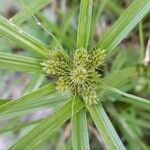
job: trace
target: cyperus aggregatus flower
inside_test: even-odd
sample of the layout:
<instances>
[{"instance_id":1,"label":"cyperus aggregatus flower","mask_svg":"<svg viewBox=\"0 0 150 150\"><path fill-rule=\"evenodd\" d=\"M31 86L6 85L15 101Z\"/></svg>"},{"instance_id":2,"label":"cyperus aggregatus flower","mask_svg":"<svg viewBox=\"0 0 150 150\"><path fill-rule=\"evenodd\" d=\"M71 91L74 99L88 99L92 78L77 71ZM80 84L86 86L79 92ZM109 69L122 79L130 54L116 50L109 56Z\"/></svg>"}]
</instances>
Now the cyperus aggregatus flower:
<instances>
[{"instance_id":1,"label":"cyperus aggregatus flower","mask_svg":"<svg viewBox=\"0 0 150 150\"><path fill-rule=\"evenodd\" d=\"M49 75L54 76L57 78L56 85L56 89L62 92L68 91L74 93L72 94L77 94L82 97L85 102L86 103L90 105L99 103L98 102L98 98L97 93L95 86L98 81L99 83L100 78L100 74L98 74L97 70L99 66L103 63L104 57L104 51L97 49L91 52L88 52L85 48L81 48L76 50L73 56L69 56L62 50L52 50L49 55L49 58L42 63L41 64L43 68L43 71L47 73Z\"/></svg>"}]
</instances>

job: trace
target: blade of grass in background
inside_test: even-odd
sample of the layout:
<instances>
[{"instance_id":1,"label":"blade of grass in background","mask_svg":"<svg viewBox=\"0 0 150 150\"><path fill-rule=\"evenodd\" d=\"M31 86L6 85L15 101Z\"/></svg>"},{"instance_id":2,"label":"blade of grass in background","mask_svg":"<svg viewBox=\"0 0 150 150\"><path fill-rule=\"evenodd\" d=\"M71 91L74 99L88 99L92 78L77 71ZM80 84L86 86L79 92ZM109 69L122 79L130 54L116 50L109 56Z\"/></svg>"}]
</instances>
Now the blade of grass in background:
<instances>
[{"instance_id":1,"label":"blade of grass in background","mask_svg":"<svg viewBox=\"0 0 150 150\"><path fill-rule=\"evenodd\" d=\"M9 115L15 111L16 110L12 108L16 108L18 106L19 109L20 107L20 105L24 102L31 101L31 99L40 97L47 94L52 93L50 92L54 91L54 86L52 82L51 84L49 84L39 89L24 96L14 101L11 101L7 103L6 104L1 106L0 108L0 112L1 116L0 114L0 119L5 119L7 115Z\"/></svg>"},{"instance_id":2,"label":"blade of grass in background","mask_svg":"<svg viewBox=\"0 0 150 150\"><path fill-rule=\"evenodd\" d=\"M94 122L97 127L98 130L106 145L108 149L113 150L125 150L125 148L117 134L115 130L106 113L101 104L100 105L88 106L87 107L90 114Z\"/></svg>"},{"instance_id":3,"label":"blade of grass in background","mask_svg":"<svg viewBox=\"0 0 150 150\"><path fill-rule=\"evenodd\" d=\"M119 16L123 13L124 9L125 8L122 8L119 4L119 3L114 0L104 0L107 1L107 7L111 9L113 13L117 16Z\"/></svg>"},{"instance_id":4,"label":"blade of grass in background","mask_svg":"<svg viewBox=\"0 0 150 150\"><path fill-rule=\"evenodd\" d=\"M137 72L136 67L130 67L128 68L122 69L115 72L113 72L109 74L105 77L102 79L101 84L105 84L110 86L114 86L115 87L122 83L122 82L128 78L129 78L137 74Z\"/></svg>"},{"instance_id":5,"label":"blade of grass in background","mask_svg":"<svg viewBox=\"0 0 150 150\"><path fill-rule=\"evenodd\" d=\"M100 84L98 86L97 84L97 89L99 92L99 98L102 100L106 92L106 94L109 94L110 91L106 89L102 89L101 86L102 85L107 85L112 86L117 88L118 87L123 86L125 81L126 81L133 76L137 74L136 67L131 67L123 69L122 69L115 72L110 73L110 74L103 78Z\"/></svg>"},{"instance_id":6,"label":"blade of grass in background","mask_svg":"<svg viewBox=\"0 0 150 150\"><path fill-rule=\"evenodd\" d=\"M43 72L40 65L41 60L39 59L33 58L22 56L6 53L0 52L0 68L5 69L7 69L19 71L23 71L38 74L42 74Z\"/></svg>"},{"instance_id":7,"label":"blade of grass in background","mask_svg":"<svg viewBox=\"0 0 150 150\"><path fill-rule=\"evenodd\" d=\"M25 94L27 94L31 92L31 91L35 91L36 90L41 86L45 79L45 77L46 76L42 75L33 74L32 77L31 81L29 83L25 88L23 92Z\"/></svg>"},{"instance_id":8,"label":"blade of grass in background","mask_svg":"<svg viewBox=\"0 0 150 150\"><path fill-rule=\"evenodd\" d=\"M115 23L104 35L97 44L96 47L98 48L105 49L107 54L108 53L111 52L122 40L122 39L126 37L126 36L140 21L150 10L150 1L148 0L134 0L131 4L124 12Z\"/></svg>"},{"instance_id":9,"label":"blade of grass in background","mask_svg":"<svg viewBox=\"0 0 150 150\"><path fill-rule=\"evenodd\" d=\"M35 38L34 38L28 34L26 33L21 29L20 29L13 24L5 18L1 16L0 17L0 31L1 35L5 37L5 38L14 42L19 46L23 48L26 48L28 51L28 49L35 53L36 53L40 56L45 57L47 57L48 53L49 49L48 51L47 45L46 45Z\"/></svg>"},{"instance_id":10,"label":"blade of grass in background","mask_svg":"<svg viewBox=\"0 0 150 150\"><path fill-rule=\"evenodd\" d=\"M25 21L30 17L40 10L46 6L51 3L51 0L34 0L34 1L32 0L32 3L30 0L29 2L30 6L29 4L29 8L25 7L18 13L12 18L11 19L11 20L14 24L19 25L21 24ZM25 0L21 0L23 1Z\"/></svg>"},{"instance_id":11,"label":"blade of grass in background","mask_svg":"<svg viewBox=\"0 0 150 150\"><path fill-rule=\"evenodd\" d=\"M73 149L76 150L90 150L89 146L88 142L89 143L88 133L87 126L86 112L84 108L83 110L82 110L74 115L76 116L74 118L73 116L71 120L72 124L72 139Z\"/></svg>"},{"instance_id":12,"label":"blade of grass in background","mask_svg":"<svg viewBox=\"0 0 150 150\"><path fill-rule=\"evenodd\" d=\"M65 104L65 105L61 107L55 112L51 115L46 118L36 127L32 130L19 141L10 148L10 150L14 150L19 149L23 150L32 149L36 149L42 143L46 140L47 140L47 136L51 134L57 128L70 118L72 113L71 112L72 105L72 101L70 101ZM83 101L82 101L78 98L76 98L74 106L74 113L76 113L81 110L84 106Z\"/></svg>"},{"instance_id":13,"label":"blade of grass in background","mask_svg":"<svg viewBox=\"0 0 150 150\"><path fill-rule=\"evenodd\" d=\"M130 146L133 148L130 148L131 149L138 149L140 145L141 147L142 143L142 140L141 142L140 137L138 137L134 131L130 127L126 120L122 115L119 110L118 112L117 110L113 104L108 104L107 111L108 112L109 112L111 116L117 125L117 126L122 134L124 135L124 137L127 141L129 146L126 148L128 148L128 150ZM137 146L137 141L140 144L138 145Z\"/></svg>"},{"instance_id":14,"label":"blade of grass in background","mask_svg":"<svg viewBox=\"0 0 150 150\"><path fill-rule=\"evenodd\" d=\"M125 99L121 99L125 102L127 102L143 108L149 110L150 110L150 100L145 99L131 94L126 93L122 91L120 91L120 90L113 87L108 86L104 86L105 89L106 87L106 89L119 94L127 98Z\"/></svg>"},{"instance_id":15,"label":"blade of grass in background","mask_svg":"<svg viewBox=\"0 0 150 150\"><path fill-rule=\"evenodd\" d=\"M80 10L78 22L77 40L77 48L87 48L89 42L90 32L91 24L92 8L93 4L93 0L81 0L80 6Z\"/></svg>"}]
</instances>

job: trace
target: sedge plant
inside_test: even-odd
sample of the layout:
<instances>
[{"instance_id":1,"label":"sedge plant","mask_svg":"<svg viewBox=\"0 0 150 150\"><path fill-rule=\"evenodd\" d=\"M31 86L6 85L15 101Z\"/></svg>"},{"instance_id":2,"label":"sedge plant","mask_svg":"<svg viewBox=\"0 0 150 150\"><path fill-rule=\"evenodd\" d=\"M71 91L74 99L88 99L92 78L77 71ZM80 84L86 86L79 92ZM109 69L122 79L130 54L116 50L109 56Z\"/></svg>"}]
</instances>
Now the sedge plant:
<instances>
[{"instance_id":1,"label":"sedge plant","mask_svg":"<svg viewBox=\"0 0 150 150\"><path fill-rule=\"evenodd\" d=\"M36 107L39 108L43 105L49 106L55 103L57 109L53 113L42 119L36 122L31 123L34 127L18 141L8 148L11 150L32 150L37 149L42 145L52 136L56 129L70 119L71 123L72 143L73 150L90 150L87 117L87 113L89 113L97 129L103 140L105 148L112 150L123 150L127 148L124 144L122 140L118 135L103 106L107 93L115 93L124 97L123 101L132 105L139 106L148 111L150 110L150 101L146 99L130 94L119 89L118 86L121 82L136 74L137 70L136 66L125 68L107 75L103 75L103 67L118 45L128 34L150 11L150 0L134 0L126 10L113 10L118 16L118 11L123 12L117 20L93 47L91 40L93 39L93 33L97 19L101 9L106 5L105 3L97 7L97 15L94 16L93 4L94 0L81 0L79 11L77 33L77 39L71 44L76 46L72 48L68 42L64 43L69 47L68 51L57 38L57 34L61 38L68 38L56 32L56 37L50 32L46 23L46 19L40 14L39 10L40 10L52 1L46 0L34 0L29 6L29 2L22 0L20 2L23 6L22 10L9 20L0 15L0 33L1 37L13 42L17 45L25 49L30 50L33 56L35 55L38 57L30 57L0 52L0 68L5 69L31 73L36 78L33 81L33 85L41 81L41 75L47 76L51 78L46 85L34 89L16 100L0 103L0 120L6 120L21 116L31 109ZM55 46L51 47L22 30L19 26L29 18L30 16L34 18L46 33L50 34L52 36ZM115 105L108 104L108 112L111 108L113 119L120 118ZM122 129L123 128L122 119L117 119ZM128 132L124 134L128 136ZM39 20L45 20L42 22Z\"/></svg>"}]
</instances>

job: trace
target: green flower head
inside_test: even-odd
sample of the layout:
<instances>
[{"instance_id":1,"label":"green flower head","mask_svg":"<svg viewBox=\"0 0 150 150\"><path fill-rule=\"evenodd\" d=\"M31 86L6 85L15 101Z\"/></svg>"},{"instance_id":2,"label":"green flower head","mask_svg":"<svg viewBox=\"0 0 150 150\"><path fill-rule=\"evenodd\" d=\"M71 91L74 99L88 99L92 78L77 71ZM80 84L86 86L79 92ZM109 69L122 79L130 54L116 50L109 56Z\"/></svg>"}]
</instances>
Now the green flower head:
<instances>
[{"instance_id":1,"label":"green flower head","mask_svg":"<svg viewBox=\"0 0 150 150\"><path fill-rule=\"evenodd\" d=\"M56 85L56 89L62 92L68 91L74 93L75 95L75 93L82 97L85 102L86 103L90 105L99 103L98 102L98 98L97 93L95 88L96 84L100 81L100 76L96 70L102 63L104 58L104 52L99 49L98 49L90 53L89 54L86 49L82 48L81 49L77 49L74 54L73 58L69 57L65 57L67 56L64 51L58 50L54 50L50 52L49 58L42 63L41 64L43 67L43 71L52 76L56 76L58 80L57 79Z\"/></svg>"}]
</instances>

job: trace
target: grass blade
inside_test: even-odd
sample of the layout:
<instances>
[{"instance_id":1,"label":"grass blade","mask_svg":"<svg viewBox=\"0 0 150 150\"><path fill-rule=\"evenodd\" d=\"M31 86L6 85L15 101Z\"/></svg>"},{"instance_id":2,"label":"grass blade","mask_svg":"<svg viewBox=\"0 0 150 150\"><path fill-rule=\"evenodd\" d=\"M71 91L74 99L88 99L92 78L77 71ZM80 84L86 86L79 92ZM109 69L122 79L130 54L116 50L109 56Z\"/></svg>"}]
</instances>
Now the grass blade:
<instances>
[{"instance_id":1,"label":"grass blade","mask_svg":"<svg viewBox=\"0 0 150 150\"><path fill-rule=\"evenodd\" d=\"M71 120L72 122L72 139L73 149L76 150L87 150L91 149L89 147L89 143L88 132L87 127L86 112L84 108L83 110L82 110L74 115Z\"/></svg>"},{"instance_id":2,"label":"grass blade","mask_svg":"<svg viewBox=\"0 0 150 150\"><path fill-rule=\"evenodd\" d=\"M39 89L40 85L41 86L45 79L45 77L46 76L42 75L33 74L32 77L31 82L28 84L26 86L23 92L23 94L27 94L38 89Z\"/></svg>"},{"instance_id":3,"label":"grass blade","mask_svg":"<svg viewBox=\"0 0 150 150\"><path fill-rule=\"evenodd\" d=\"M65 104L65 105L61 107L55 112L51 115L49 116L45 119L36 127L32 130L24 137L18 142L11 147L10 150L14 150L19 149L23 150L34 149L40 145L48 138L48 134L49 136L55 129L61 125L71 117L71 115L72 101L70 101ZM74 109L74 113L76 113L84 107L83 101L77 98L75 101Z\"/></svg>"},{"instance_id":4,"label":"grass blade","mask_svg":"<svg viewBox=\"0 0 150 150\"><path fill-rule=\"evenodd\" d=\"M0 106L5 104L11 100L5 99L0 99Z\"/></svg>"},{"instance_id":5,"label":"grass blade","mask_svg":"<svg viewBox=\"0 0 150 150\"><path fill-rule=\"evenodd\" d=\"M53 92L55 93L52 93L48 96L43 96L40 98L30 99L30 101L21 101L23 102L19 104L14 106L14 111L10 111L9 113L5 114L4 113L4 117L0 118L0 120L5 121L3 120L13 119L19 117L26 116L24 115L30 114L39 110L47 108L53 108L54 110L65 103L68 98L67 96L63 96L57 95L57 93ZM1 106L1 101L0 100L0 104ZM3 106L4 104L4 103L2 104Z\"/></svg>"},{"instance_id":6,"label":"grass blade","mask_svg":"<svg viewBox=\"0 0 150 150\"><path fill-rule=\"evenodd\" d=\"M150 10L150 1L148 0L134 0L131 4L124 12L116 22L104 35L97 44L96 47L98 47L102 49L105 49L107 53L108 52L112 51L122 40L122 39L126 37L126 36L140 21Z\"/></svg>"},{"instance_id":7,"label":"grass blade","mask_svg":"<svg viewBox=\"0 0 150 150\"><path fill-rule=\"evenodd\" d=\"M30 8L25 7L18 13L12 18L11 19L11 20L14 24L19 25L23 23L25 21L30 17L43 8L47 5L51 3L51 0L34 0L34 2L33 0L31 4L29 0L30 5L27 6Z\"/></svg>"},{"instance_id":8,"label":"grass blade","mask_svg":"<svg viewBox=\"0 0 150 150\"><path fill-rule=\"evenodd\" d=\"M0 34L7 39L12 41L16 43L19 46L23 48L25 48L30 50L35 53L36 53L40 56L45 57L47 57L48 51L49 51L46 45L35 38L34 38L25 32L21 29L16 26L9 21L7 19L0 15Z\"/></svg>"},{"instance_id":9,"label":"grass blade","mask_svg":"<svg viewBox=\"0 0 150 150\"><path fill-rule=\"evenodd\" d=\"M105 0L109 3L107 3L107 7L111 9L111 10L116 16L120 16L120 14L122 14L124 10L125 9L121 7L117 1L113 0Z\"/></svg>"},{"instance_id":10,"label":"grass blade","mask_svg":"<svg viewBox=\"0 0 150 150\"><path fill-rule=\"evenodd\" d=\"M125 98L121 99L125 102L127 102L137 106L141 107L145 109L150 110L150 100L145 99L131 94L126 93L122 91L120 91L120 90L113 87L105 86L106 89L121 95L127 98L123 99Z\"/></svg>"},{"instance_id":11,"label":"grass blade","mask_svg":"<svg viewBox=\"0 0 150 150\"><path fill-rule=\"evenodd\" d=\"M6 119L6 116L12 116L10 115L14 113L12 112L15 112L18 107L19 109L21 104L22 106L22 103L29 101L34 98L34 99L42 96L52 92L53 90L54 92L54 86L51 82L51 84L49 84L39 89L24 96L16 100L12 101L9 102L1 106L0 107L0 119Z\"/></svg>"},{"instance_id":12,"label":"grass blade","mask_svg":"<svg viewBox=\"0 0 150 150\"><path fill-rule=\"evenodd\" d=\"M137 72L136 67L130 67L128 68L122 69L111 73L107 75L107 76L102 79L101 83L104 84L111 86L115 86L115 87L119 85L126 80L131 77L137 74Z\"/></svg>"},{"instance_id":13,"label":"grass blade","mask_svg":"<svg viewBox=\"0 0 150 150\"><path fill-rule=\"evenodd\" d=\"M23 71L33 73L42 74L43 72L40 65L41 60L39 59L33 58L22 56L11 54L0 52L0 68L5 69L10 69L18 71Z\"/></svg>"},{"instance_id":14,"label":"grass blade","mask_svg":"<svg viewBox=\"0 0 150 150\"><path fill-rule=\"evenodd\" d=\"M95 124L105 143L108 148L108 149L113 150L125 150L125 148L122 143L115 130L106 113L101 104L100 105L88 106L87 107L92 118Z\"/></svg>"},{"instance_id":15,"label":"grass blade","mask_svg":"<svg viewBox=\"0 0 150 150\"><path fill-rule=\"evenodd\" d=\"M78 24L77 39L77 48L81 48L82 47L87 48L89 40L90 34L91 22L92 10L93 0L81 0L80 7L80 11Z\"/></svg>"}]
</instances>

